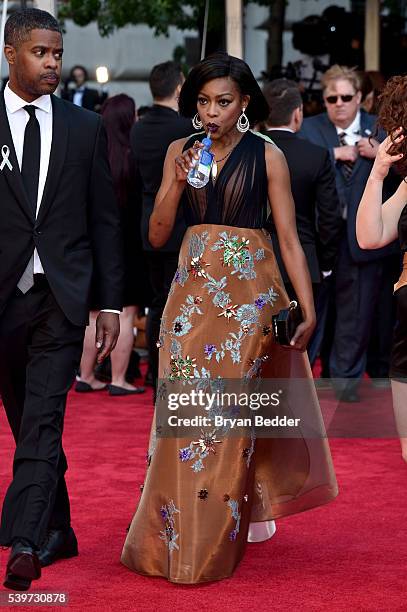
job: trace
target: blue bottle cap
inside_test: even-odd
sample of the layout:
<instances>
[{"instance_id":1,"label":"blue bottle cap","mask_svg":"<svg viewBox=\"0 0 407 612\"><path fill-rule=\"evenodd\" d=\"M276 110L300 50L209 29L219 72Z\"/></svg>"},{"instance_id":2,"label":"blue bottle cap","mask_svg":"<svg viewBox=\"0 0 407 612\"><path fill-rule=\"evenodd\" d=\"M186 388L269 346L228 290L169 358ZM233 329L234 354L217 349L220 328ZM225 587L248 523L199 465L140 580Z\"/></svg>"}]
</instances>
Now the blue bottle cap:
<instances>
[{"instance_id":1,"label":"blue bottle cap","mask_svg":"<svg viewBox=\"0 0 407 612\"><path fill-rule=\"evenodd\" d=\"M207 137L202 140L202 144L207 148L211 148L210 147L212 144L212 140L208 137Z\"/></svg>"}]
</instances>

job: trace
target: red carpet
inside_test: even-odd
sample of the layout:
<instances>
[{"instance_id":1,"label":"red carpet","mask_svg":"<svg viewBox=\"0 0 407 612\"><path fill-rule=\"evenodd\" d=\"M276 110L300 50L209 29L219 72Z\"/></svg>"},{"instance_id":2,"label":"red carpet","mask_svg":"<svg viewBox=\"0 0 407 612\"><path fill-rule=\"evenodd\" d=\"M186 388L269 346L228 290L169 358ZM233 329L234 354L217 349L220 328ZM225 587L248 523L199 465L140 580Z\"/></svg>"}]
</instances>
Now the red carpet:
<instances>
[{"instance_id":1,"label":"red carpet","mask_svg":"<svg viewBox=\"0 0 407 612\"><path fill-rule=\"evenodd\" d=\"M73 522L80 544L80 557L61 562L45 570L34 590L69 593L69 610L179 611L271 610L276 611L401 611L407 609L406 571L407 567L407 466L401 461L398 440L334 440L331 444L341 492L336 501L325 507L279 521L277 533L270 542L249 545L244 559L231 579L202 586L175 586L162 579L152 579L133 574L120 565L119 559L126 528L136 504L145 469L145 455L152 410L150 393L142 398L110 398L102 392L91 395L70 394L65 429L65 447L70 465L68 484L71 493ZM0 416L0 496L3 497L11 469L12 442L2 410ZM381 405L390 406L390 392L382 392ZM0 557L2 576L8 552L1 552Z\"/></svg>"}]
</instances>

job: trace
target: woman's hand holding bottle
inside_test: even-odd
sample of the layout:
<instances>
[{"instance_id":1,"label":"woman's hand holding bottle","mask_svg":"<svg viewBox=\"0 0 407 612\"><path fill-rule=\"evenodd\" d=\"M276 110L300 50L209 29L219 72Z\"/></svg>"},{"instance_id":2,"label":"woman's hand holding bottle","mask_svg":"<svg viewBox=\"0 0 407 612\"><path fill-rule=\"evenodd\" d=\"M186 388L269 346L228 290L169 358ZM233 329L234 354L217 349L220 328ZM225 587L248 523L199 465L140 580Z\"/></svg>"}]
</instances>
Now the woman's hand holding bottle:
<instances>
[{"instance_id":1,"label":"woman's hand holding bottle","mask_svg":"<svg viewBox=\"0 0 407 612\"><path fill-rule=\"evenodd\" d=\"M204 145L198 141L195 141L194 145L182 154L175 158L175 177L176 181L181 182L186 182L189 171L194 167L199 158L199 149L202 149Z\"/></svg>"}]
</instances>

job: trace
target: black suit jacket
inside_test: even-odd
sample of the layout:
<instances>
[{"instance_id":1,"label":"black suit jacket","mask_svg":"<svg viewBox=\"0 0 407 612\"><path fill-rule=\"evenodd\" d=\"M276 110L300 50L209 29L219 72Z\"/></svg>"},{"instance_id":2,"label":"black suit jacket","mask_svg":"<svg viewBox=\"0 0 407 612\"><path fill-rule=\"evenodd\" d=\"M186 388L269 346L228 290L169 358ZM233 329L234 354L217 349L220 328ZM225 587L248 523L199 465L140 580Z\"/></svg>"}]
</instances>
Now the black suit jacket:
<instances>
[{"instance_id":1,"label":"black suit jacket","mask_svg":"<svg viewBox=\"0 0 407 612\"><path fill-rule=\"evenodd\" d=\"M186 227L181 206L178 211L172 234L166 244L159 249L154 249L148 239L149 221L154 205L155 198L161 184L164 162L168 147L173 141L190 135L194 132L191 120L180 117L176 111L160 105L155 105L132 127L131 138L131 146L134 158L138 180L142 194L141 236L144 250L158 250L166 252L175 252L179 250Z\"/></svg>"},{"instance_id":2,"label":"black suit jacket","mask_svg":"<svg viewBox=\"0 0 407 612\"><path fill-rule=\"evenodd\" d=\"M313 283L319 282L321 277L320 270L331 270L334 265L344 224L341 216L340 205L336 189L334 172L328 151L322 147L313 144L300 138L295 133L279 130L272 130L265 132L283 152L286 158L290 173L292 194L295 204L297 228L300 241L306 257ZM288 281L288 277L282 262L276 232L272 227L273 243L284 281Z\"/></svg>"},{"instance_id":3,"label":"black suit jacket","mask_svg":"<svg viewBox=\"0 0 407 612\"><path fill-rule=\"evenodd\" d=\"M68 319L77 326L88 322L89 301L92 273L97 291L97 302L101 307L120 310L122 306L122 277L121 236L118 209L115 199L107 155L106 135L99 116L53 96L53 136L47 178L37 219L35 219L26 196L14 148L6 112L3 93L0 97L0 149L6 144L10 151L11 171L6 165L0 173L0 204L2 220L0 224L0 317L3 312L36 246L48 283L56 299Z\"/></svg>"},{"instance_id":4,"label":"black suit jacket","mask_svg":"<svg viewBox=\"0 0 407 612\"><path fill-rule=\"evenodd\" d=\"M93 111L99 111L101 106L107 97L107 94L100 94L96 89L90 88L85 86L82 99L82 108ZM71 102L73 102L74 95L75 89L64 88L61 93L62 98Z\"/></svg>"}]
</instances>

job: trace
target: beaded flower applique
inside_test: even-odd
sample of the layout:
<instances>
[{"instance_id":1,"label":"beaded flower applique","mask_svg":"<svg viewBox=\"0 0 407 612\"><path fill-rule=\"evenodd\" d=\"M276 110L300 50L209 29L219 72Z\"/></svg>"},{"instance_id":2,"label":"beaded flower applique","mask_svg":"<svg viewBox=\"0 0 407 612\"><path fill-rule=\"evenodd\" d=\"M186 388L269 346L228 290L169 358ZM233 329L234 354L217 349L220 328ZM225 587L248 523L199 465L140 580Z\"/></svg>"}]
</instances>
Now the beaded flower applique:
<instances>
[{"instance_id":1,"label":"beaded flower applique","mask_svg":"<svg viewBox=\"0 0 407 612\"><path fill-rule=\"evenodd\" d=\"M173 500L170 500L168 503L163 505L160 510L161 516L165 526L164 528L160 533L160 537L166 544L168 548L170 555L175 549L180 550L177 542L179 535L175 530L175 524L174 515L181 512L176 507Z\"/></svg>"}]
</instances>

